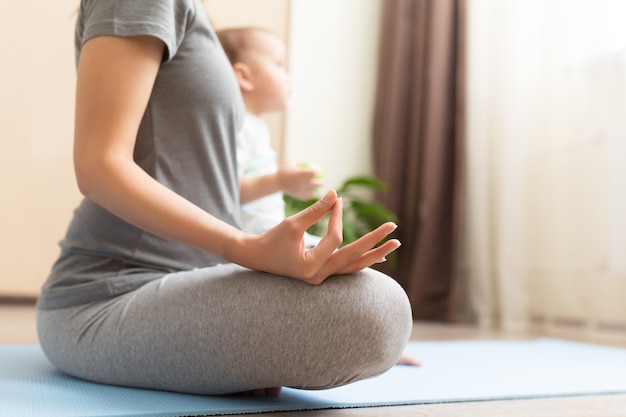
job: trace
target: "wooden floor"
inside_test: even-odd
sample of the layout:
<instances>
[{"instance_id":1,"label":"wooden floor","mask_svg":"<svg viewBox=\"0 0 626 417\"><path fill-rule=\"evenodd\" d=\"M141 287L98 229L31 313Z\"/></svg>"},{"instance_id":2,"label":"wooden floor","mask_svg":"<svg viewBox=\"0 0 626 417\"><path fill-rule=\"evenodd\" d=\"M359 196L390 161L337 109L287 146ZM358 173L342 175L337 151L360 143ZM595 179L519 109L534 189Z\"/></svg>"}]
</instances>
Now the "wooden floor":
<instances>
[{"instance_id":1,"label":"wooden floor","mask_svg":"<svg viewBox=\"0 0 626 417\"><path fill-rule=\"evenodd\" d=\"M430 417L450 417L469 416L492 417L530 416L535 417L626 417L626 395L616 395L554 398L548 399L473 402L406 406L365 408L332 410L267 413L260 415L271 417L405 417L411 416ZM28 344L37 343L35 324L35 312L33 306L0 305L0 344ZM426 323L415 323L411 340L461 340L484 339L529 339L542 336L535 334L515 334L480 330L472 327ZM248 414L234 417L249 417L252 415Z\"/></svg>"}]
</instances>

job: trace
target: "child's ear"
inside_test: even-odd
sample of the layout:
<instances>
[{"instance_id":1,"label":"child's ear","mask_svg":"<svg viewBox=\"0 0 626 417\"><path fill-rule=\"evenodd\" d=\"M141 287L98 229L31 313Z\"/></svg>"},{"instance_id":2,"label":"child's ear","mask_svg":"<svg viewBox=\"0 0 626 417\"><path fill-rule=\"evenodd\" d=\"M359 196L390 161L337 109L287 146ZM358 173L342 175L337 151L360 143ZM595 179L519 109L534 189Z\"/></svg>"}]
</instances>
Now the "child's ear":
<instances>
[{"instance_id":1,"label":"child's ear","mask_svg":"<svg viewBox=\"0 0 626 417\"><path fill-rule=\"evenodd\" d=\"M251 73L250 68L246 65L242 63L234 63L233 68L241 90L248 92L254 90L254 85L251 78Z\"/></svg>"}]
</instances>

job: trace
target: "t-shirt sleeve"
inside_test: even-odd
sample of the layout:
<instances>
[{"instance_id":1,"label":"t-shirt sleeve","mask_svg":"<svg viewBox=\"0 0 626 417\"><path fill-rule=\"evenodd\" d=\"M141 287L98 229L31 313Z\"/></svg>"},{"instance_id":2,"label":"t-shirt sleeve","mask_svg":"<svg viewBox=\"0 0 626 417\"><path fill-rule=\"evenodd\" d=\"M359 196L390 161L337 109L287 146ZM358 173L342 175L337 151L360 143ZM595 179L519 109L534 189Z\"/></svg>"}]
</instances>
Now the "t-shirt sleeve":
<instances>
[{"instance_id":1,"label":"t-shirt sleeve","mask_svg":"<svg viewBox=\"0 0 626 417\"><path fill-rule=\"evenodd\" d=\"M144 35L153 36L163 41L166 47L163 61L168 62L175 56L184 37L189 24L195 16L196 12L195 2L191 0L88 0L83 2L84 31L80 43L84 44L87 40L100 36L137 36Z\"/></svg>"}]
</instances>

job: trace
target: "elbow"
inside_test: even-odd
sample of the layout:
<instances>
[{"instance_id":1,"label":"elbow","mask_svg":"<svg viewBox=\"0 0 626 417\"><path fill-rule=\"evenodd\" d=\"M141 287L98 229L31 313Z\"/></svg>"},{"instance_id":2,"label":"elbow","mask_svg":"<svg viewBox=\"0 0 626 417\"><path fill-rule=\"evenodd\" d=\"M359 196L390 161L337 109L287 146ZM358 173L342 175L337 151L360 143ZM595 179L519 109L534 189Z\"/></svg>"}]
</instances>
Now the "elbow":
<instances>
[{"instance_id":1,"label":"elbow","mask_svg":"<svg viewBox=\"0 0 626 417\"><path fill-rule=\"evenodd\" d=\"M128 170L128 164L134 164L134 162L125 157L118 157L113 154L107 157L99 156L92 158L76 158L74 162L75 180L80 193L85 197L93 200L97 202L107 195L111 189L114 189L113 183L119 183L118 179L130 176L132 172Z\"/></svg>"},{"instance_id":2,"label":"elbow","mask_svg":"<svg viewBox=\"0 0 626 417\"><path fill-rule=\"evenodd\" d=\"M110 187L111 182L127 173L129 164L134 164L133 157L133 147L115 144L116 139L112 139L108 137L76 135L73 153L73 161L75 180L79 191L84 197L96 200L96 196L102 196Z\"/></svg>"},{"instance_id":3,"label":"elbow","mask_svg":"<svg viewBox=\"0 0 626 417\"><path fill-rule=\"evenodd\" d=\"M105 196L110 190L115 188L112 183L119 183L118 179L125 178L129 178L134 172L131 166L136 166L132 157L132 152L130 155L118 152L78 152L75 148L74 157L74 169L75 179L78 189L82 195L97 202Z\"/></svg>"},{"instance_id":4,"label":"elbow","mask_svg":"<svg viewBox=\"0 0 626 417\"><path fill-rule=\"evenodd\" d=\"M101 164L102 159L84 158L74 158L74 171L76 184L80 193L87 198L93 199L97 186L98 188L100 181L107 176L102 174L105 172Z\"/></svg>"},{"instance_id":5,"label":"elbow","mask_svg":"<svg viewBox=\"0 0 626 417\"><path fill-rule=\"evenodd\" d=\"M77 186L79 191L84 197L91 198L92 194L92 182L90 179L90 175L89 170L76 164L75 165L75 178Z\"/></svg>"}]
</instances>

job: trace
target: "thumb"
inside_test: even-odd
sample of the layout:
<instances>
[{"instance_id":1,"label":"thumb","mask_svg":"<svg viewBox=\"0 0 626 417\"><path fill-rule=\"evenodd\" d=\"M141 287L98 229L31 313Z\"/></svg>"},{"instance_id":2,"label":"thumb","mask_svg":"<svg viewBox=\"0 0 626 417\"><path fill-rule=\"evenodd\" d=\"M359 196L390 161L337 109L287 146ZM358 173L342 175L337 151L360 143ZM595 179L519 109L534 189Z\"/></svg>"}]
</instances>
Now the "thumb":
<instances>
[{"instance_id":1,"label":"thumb","mask_svg":"<svg viewBox=\"0 0 626 417\"><path fill-rule=\"evenodd\" d=\"M323 198L300 212L293 215L292 219L304 225L306 229L320 220L330 211L337 201L338 197L335 190L331 189Z\"/></svg>"}]
</instances>

